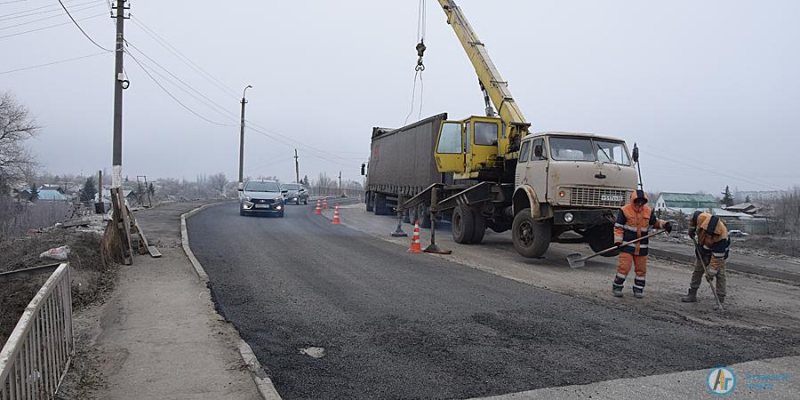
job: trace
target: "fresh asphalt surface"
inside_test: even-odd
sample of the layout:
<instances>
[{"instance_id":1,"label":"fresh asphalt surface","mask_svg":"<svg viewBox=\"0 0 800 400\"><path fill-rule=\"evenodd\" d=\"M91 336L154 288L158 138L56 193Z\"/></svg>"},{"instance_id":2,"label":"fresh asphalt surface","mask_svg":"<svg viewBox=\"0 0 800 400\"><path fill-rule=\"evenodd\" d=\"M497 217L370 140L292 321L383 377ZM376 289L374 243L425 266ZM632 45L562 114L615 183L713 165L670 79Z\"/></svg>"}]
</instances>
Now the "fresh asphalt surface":
<instances>
[{"instance_id":1,"label":"fresh asphalt surface","mask_svg":"<svg viewBox=\"0 0 800 400\"><path fill-rule=\"evenodd\" d=\"M283 398L460 398L501 394L545 387L585 383L726 365L750 360L799 354L798 334L776 330L757 330L712 327L687 321L666 320L620 306L615 307L540 289L450 262L437 256L408 254L404 248L342 226L331 225L329 220L313 213L313 206L288 206L285 218L241 217L236 204L208 208L188 221L191 248L209 275L217 307L249 343ZM300 351L310 346L325 348L325 356L316 359Z\"/></svg>"}]
</instances>

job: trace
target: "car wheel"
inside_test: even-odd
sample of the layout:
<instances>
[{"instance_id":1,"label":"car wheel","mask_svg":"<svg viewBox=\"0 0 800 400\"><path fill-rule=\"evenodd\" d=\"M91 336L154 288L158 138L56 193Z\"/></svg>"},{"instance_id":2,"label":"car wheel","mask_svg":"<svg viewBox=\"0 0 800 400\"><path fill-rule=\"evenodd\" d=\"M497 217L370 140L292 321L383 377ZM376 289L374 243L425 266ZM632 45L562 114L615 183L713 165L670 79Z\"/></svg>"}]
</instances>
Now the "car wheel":
<instances>
[{"instance_id":1,"label":"car wheel","mask_svg":"<svg viewBox=\"0 0 800 400\"><path fill-rule=\"evenodd\" d=\"M539 221L535 220L531 215L530 209L524 209L515 216L512 226L512 237L514 246L520 255L530 258L541 257L547 250L551 240L552 224L552 220Z\"/></svg>"}]
</instances>

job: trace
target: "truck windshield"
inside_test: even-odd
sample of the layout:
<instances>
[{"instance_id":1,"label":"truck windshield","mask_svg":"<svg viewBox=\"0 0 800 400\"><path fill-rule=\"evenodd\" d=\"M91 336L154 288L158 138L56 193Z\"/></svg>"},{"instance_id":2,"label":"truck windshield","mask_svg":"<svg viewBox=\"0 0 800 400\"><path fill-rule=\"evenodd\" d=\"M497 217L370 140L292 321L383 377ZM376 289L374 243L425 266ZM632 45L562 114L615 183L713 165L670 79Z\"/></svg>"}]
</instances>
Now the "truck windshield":
<instances>
[{"instance_id":1,"label":"truck windshield","mask_svg":"<svg viewBox=\"0 0 800 400\"><path fill-rule=\"evenodd\" d=\"M256 192L280 192L280 188L276 182L272 182L251 181L246 184L245 191Z\"/></svg>"},{"instance_id":2,"label":"truck windshield","mask_svg":"<svg viewBox=\"0 0 800 400\"><path fill-rule=\"evenodd\" d=\"M581 161L611 163L623 165L630 165L630 161L624 143L586 138L550 137L550 144L551 152L553 160L568 161Z\"/></svg>"}]
</instances>

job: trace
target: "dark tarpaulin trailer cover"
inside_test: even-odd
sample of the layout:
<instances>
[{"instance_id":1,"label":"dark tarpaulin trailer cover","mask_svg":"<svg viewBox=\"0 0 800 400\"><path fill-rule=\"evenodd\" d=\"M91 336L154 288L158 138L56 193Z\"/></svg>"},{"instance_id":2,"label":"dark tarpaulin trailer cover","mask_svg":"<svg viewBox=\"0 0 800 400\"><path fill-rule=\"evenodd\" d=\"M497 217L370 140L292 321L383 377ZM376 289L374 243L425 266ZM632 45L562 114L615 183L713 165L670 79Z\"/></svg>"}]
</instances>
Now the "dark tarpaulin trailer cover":
<instances>
[{"instance_id":1,"label":"dark tarpaulin trailer cover","mask_svg":"<svg viewBox=\"0 0 800 400\"><path fill-rule=\"evenodd\" d=\"M367 181L367 186L370 191L396 195L401 193L408 196L418 193L433 183L441 182L448 177L438 172L434 157L434 151L441 122L447 119L447 113L442 113L397 129L374 127L371 142L371 153Z\"/></svg>"}]
</instances>

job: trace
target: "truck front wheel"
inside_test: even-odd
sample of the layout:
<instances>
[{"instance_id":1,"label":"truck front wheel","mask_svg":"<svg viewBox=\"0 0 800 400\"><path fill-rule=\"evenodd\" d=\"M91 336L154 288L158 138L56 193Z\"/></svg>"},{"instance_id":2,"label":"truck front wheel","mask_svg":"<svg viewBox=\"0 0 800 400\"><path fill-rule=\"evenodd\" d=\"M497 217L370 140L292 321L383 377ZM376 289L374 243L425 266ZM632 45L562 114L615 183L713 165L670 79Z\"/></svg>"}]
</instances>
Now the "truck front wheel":
<instances>
[{"instance_id":1,"label":"truck front wheel","mask_svg":"<svg viewBox=\"0 0 800 400\"><path fill-rule=\"evenodd\" d=\"M473 210L474 220L475 222L473 234L471 241L472 244L480 244L484 237L486 230L486 219L479 210Z\"/></svg>"},{"instance_id":2,"label":"truck front wheel","mask_svg":"<svg viewBox=\"0 0 800 400\"><path fill-rule=\"evenodd\" d=\"M530 208L523 210L516 214L512 226L512 236L514 245L519 254L525 257L531 258L540 257L547 251L551 240L552 224L551 220L537 221L531 215Z\"/></svg>"},{"instance_id":3,"label":"truck front wheel","mask_svg":"<svg viewBox=\"0 0 800 400\"><path fill-rule=\"evenodd\" d=\"M473 211L468 206L462 205L457 207L453 210L451 229L453 238L456 243L465 244L472 243L472 239L475 231L475 221Z\"/></svg>"}]
</instances>

